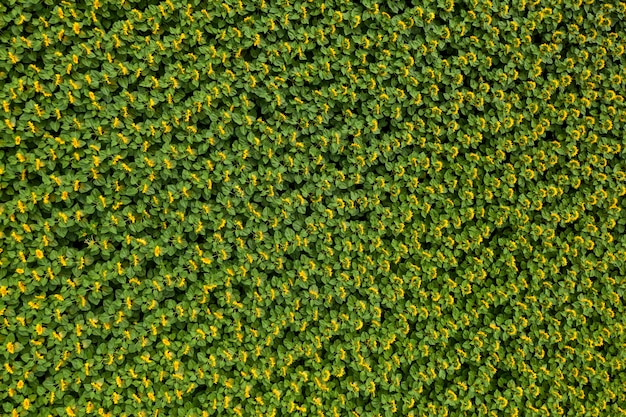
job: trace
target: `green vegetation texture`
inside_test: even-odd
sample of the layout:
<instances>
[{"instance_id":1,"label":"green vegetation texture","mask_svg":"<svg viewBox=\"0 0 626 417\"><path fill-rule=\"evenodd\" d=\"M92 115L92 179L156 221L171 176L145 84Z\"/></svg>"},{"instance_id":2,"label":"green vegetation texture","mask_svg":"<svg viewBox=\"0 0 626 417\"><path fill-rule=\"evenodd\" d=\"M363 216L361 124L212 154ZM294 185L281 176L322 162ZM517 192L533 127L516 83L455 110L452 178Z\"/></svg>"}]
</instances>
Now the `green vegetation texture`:
<instances>
[{"instance_id":1,"label":"green vegetation texture","mask_svg":"<svg viewBox=\"0 0 626 417\"><path fill-rule=\"evenodd\" d=\"M626 215L626 92L626 2L589 0L431 1L270 0L178 1L89 0L85 1L3 0L0 9L0 416L127 417L192 416L282 417L626 416Z\"/></svg>"}]
</instances>

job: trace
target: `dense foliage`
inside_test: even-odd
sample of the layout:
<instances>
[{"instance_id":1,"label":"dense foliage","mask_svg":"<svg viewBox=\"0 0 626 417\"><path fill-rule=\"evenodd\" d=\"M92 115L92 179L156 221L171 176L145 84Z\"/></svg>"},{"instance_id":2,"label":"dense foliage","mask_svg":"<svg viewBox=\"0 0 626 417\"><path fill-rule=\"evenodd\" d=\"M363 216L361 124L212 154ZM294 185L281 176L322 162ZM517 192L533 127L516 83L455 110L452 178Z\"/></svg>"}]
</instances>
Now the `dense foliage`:
<instances>
[{"instance_id":1,"label":"dense foliage","mask_svg":"<svg viewBox=\"0 0 626 417\"><path fill-rule=\"evenodd\" d=\"M590 0L468 1L232 0L209 2L6 0L0 3L0 369L0 414L8 416L406 416L617 416L626 414L625 262L626 258L625 88L626 2Z\"/></svg>"}]
</instances>

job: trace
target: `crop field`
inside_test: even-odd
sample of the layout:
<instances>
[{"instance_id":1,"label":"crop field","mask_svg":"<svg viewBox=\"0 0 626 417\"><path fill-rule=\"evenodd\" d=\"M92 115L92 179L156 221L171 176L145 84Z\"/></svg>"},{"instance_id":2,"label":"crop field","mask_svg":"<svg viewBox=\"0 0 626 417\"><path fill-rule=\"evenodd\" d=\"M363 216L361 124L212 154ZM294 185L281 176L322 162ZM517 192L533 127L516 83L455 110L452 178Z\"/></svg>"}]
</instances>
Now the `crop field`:
<instances>
[{"instance_id":1,"label":"crop field","mask_svg":"<svg viewBox=\"0 0 626 417\"><path fill-rule=\"evenodd\" d=\"M10 417L222 417L433 417L617 417L626 415L626 2L616 0L383 0L179 0L1 0L0 5L0 415Z\"/></svg>"}]
</instances>

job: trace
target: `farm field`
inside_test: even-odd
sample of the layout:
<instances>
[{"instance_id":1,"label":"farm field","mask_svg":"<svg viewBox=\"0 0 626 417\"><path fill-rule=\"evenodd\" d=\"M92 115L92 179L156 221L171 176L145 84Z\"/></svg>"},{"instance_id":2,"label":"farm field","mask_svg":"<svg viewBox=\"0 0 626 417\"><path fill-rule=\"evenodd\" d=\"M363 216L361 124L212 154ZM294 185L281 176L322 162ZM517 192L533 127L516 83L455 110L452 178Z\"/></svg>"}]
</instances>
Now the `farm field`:
<instances>
[{"instance_id":1,"label":"farm field","mask_svg":"<svg viewBox=\"0 0 626 417\"><path fill-rule=\"evenodd\" d=\"M113 0L61 1L6 0L0 3L0 415L13 417L306 416L327 417L626 416L626 103L626 2L579 0L349 1L293 0L157 1Z\"/></svg>"}]
</instances>

